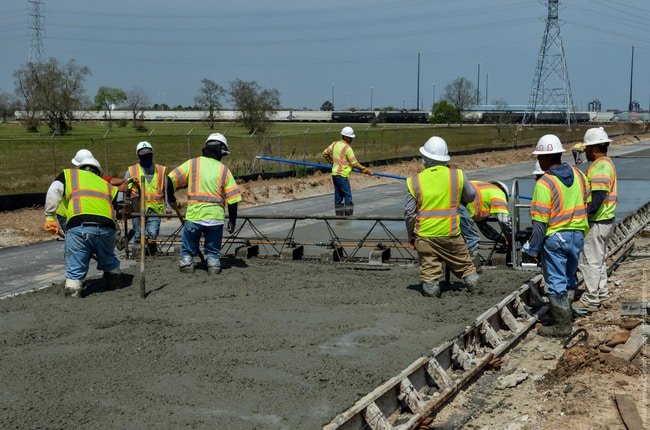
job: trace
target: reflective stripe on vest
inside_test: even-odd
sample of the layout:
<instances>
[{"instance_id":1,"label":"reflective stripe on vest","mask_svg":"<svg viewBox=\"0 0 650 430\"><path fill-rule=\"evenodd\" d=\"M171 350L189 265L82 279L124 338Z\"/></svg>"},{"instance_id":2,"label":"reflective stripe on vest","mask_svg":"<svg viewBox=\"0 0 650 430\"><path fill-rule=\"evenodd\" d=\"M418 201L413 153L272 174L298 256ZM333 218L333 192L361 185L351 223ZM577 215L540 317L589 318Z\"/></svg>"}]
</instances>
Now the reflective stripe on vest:
<instances>
[{"instance_id":1,"label":"reflective stripe on vest","mask_svg":"<svg viewBox=\"0 0 650 430\"><path fill-rule=\"evenodd\" d=\"M463 178L461 170L440 166L426 169L419 174L407 179L407 185L410 192L416 200L417 213L414 231L418 235L428 237L447 237L460 235L460 219L458 211L458 206L460 202L460 195L463 185Z\"/></svg>"},{"instance_id":2,"label":"reflective stripe on vest","mask_svg":"<svg viewBox=\"0 0 650 430\"><path fill-rule=\"evenodd\" d=\"M332 156L333 162L332 171L332 175L339 176L348 177L352 170L351 164L357 161L350 145L343 141L337 141L332 144ZM353 153L349 158L345 157L349 150Z\"/></svg>"},{"instance_id":3,"label":"reflective stripe on vest","mask_svg":"<svg viewBox=\"0 0 650 430\"><path fill-rule=\"evenodd\" d=\"M468 212L473 219L478 222L486 219L493 215L500 213L509 214L505 193L497 186L488 182L478 181L470 181L476 190L476 196L473 202L467 205Z\"/></svg>"},{"instance_id":4,"label":"reflective stripe on vest","mask_svg":"<svg viewBox=\"0 0 650 430\"><path fill-rule=\"evenodd\" d=\"M166 167L161 165L155 164L155 167L153 177L151 181L145 181L144 189L145 195L145 210L151 208L157 213L164 213L164 188L166 177ZM129 177L140 179L143 173L143 170L139 164L129 166ZM133 195L137 196L138 194L137 190L134 190Z\"/></svg>"},{"instance_id":5,"label":"reflective stripe on vest","mask_svg":"<svg viewBox=\"0 0 650 430\"><path fill-rule=\"evenodd\" d=\"M587 202L588 194L585 176L582 172L572 167L574 178L573 186L567 188L555 175L545 174L536 182L530 213L533 220L547 223L546 237L561 230L582 230L585 234L588 230L587 211ZM541 193L545 200L536 200ZM548 192L542 192L544 188Z\"/></svg>"},{"instance_id":6,"label":"reflective stripe on vest","mask_svg":"<svg viewBox=\"0 0 650 430\"><path fill-rule=\"evenodd\" d=\"M115 216L112 200L118 194L118 189L110 184L102 178L89 171L74 169L64 169L65 185L65 197L68 201L66 216L68 220L77 215L93 215L102 216L113 220Z\"/></svg>"},{"instance_id":7,"label":"reflective stripe on vest","mask_svg":"<svg viewBox=\"0 0 650 430\"><path fill-rule=\"evenodd\" d=\"M614 164L610 157L601 157L593 162L587 172L587 177L590 182L592 191L605 191L606 195L601 205L589 221L601 221L611 219L615 217L615 211L618 199L617 194L617 182Z\"/></svg>"}]
</instances>

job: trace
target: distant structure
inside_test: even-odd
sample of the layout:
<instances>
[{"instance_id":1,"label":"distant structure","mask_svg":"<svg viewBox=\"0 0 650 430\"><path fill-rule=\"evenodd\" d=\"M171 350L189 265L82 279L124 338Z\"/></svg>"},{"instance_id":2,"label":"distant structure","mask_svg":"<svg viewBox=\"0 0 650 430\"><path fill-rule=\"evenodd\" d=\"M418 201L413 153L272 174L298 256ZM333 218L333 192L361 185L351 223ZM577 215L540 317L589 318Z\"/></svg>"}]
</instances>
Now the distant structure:
<instances>
[{"instance_id":1,"label":"distant structure","mask_svg":"<svg viewBox=\"0 0 650 430\"><path fill-rule=\"evenodd\" d=\"M42 37L44 32L43 23L43 18L41 14L41 7L43 3L41 0L28 0L29 4L30 25L31 33L31 41L29 55L29 62L36 63L42 62L44 51Z\"/></svg>"},{"instance_id":2,"label":"distant structure","mask_svg":"<svg viewBox=\"0 0 650 430\"><path fill-rule=\"evenodd\" d=\"M527 114L524 118L524 122L535 118L540 106L555 106L555 111L563 111L566 116L567 124L571 124L571 117L570 113L575 111L561 36L558 15L559 0L548 0L548 14L532 85L527 106Z\"/></svg>"}]
</instances>

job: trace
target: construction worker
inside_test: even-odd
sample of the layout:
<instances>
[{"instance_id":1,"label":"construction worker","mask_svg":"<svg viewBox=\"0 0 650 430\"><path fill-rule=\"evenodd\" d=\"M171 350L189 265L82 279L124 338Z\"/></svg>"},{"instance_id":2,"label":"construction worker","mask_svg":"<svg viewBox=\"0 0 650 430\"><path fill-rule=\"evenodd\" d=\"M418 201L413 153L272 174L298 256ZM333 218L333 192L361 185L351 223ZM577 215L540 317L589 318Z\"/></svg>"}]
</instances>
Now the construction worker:
<instances>
[{"instance_id":1,"label":"construction worker","mask_svg":"<svg viewBox=\"0 0 650 430\"><path fill-rule=\"evenodd\" d=\"M406 196L405 211L405 222L411 248L417 250L420 262L420 272L423 294L428 297L441 297L441 291L439 281L443 274L443 261L454 275L464 281L469 291L473 292L478 285L479 277L461 233L460 224L459 206L473 201L476 196L476 191L460 169L448 166L449 157L447 144L441 137L433 136L419 149L425 169L418 174L407 179L408 192Z\"/></svg>"},{"instance_id":2,"label":"construction worker","mask_svg":"<svg viewBox=\"0 0 650 430\"><path fill-rule=\"evenodd\" d=\"M512 223L508 207L508 194L507 187L501 181L485 181L470 181L476 191L476 196L474 200L466 205L459 206L461 218L461 231L466 240L468 249L473 262L479 273L481 269L481 263L479 251L479 237L476 231L476 226L484 237L507 248L509 247L509 239L512 233ZM488 220L495 217L500 227L500 232L493 228Z\"/></svg>"},{"instance_id":3,"label":"construction worker","mask_svg":"<svg viewBox=\"0 0 650 430\"><path fill-rule=\"evenodd\" d=\"M332 165L332 177L334 188L334 196L335 214L338 216L352 216L354 207L352 199L352 194L349 179L352 170L356 168L365 174L372 176L373 174L370 170L359 163L350 144L356 136L351 126L345 126L341 131L341 139L332 143L322 152L322 156Z\"/></svg>"},{"instance_id":4,"label":"construction worker","mask_svg":"<svg viewBox=\"0 0 650 430\"><path fill-rule=\"evenodd\" d=\"M563 337L571 334L571 324L572 312L569 291L576 289L578 261L584 242L584 236L588 230L587 211L586 207L589 195L586 177L580 170L562 162L561 157L565 150L557 136L549 134L540 138L533 154L537 156L541 169L546 172L535 184L530 211L533 229L529 242L528 254L532 263L540 263L547 288L553 325L541 327L538 331L540 335L550 337Z\"/></svg>"},{"instance_id":5,"label":"construction worker","mask_svg":"<svg viewBox=\"0 0 650 430\"><path fill-rule=\"evenodd\" d=\"M574 164L577 165L582 163L582 156L584 152L584 148L582 143L578 141L572 148L572 153L574 160Z\"/></svg>"},{"instance_id":6,"label":"construction worker","mask_svg":"<svg viewBox=\"0 0 650 430\"><path fill-rule=\"evenodd\" d=\"M72 297L81 297L83 284L88 272L91 255L95 255L97 259L97 270L103 270L108 289L115 289L120 283L120 263L114 251L116 237L115 210L118 188L112 185L101 177L101 165L93 156L80 161L76 169L66 169L54 179L47 192L45 207L45 230L55 234L60 233L54 217L56 209L62 201L67 202L65 248L66 275L64 293Z\"/></svg>"},{"instance_id":7,"label":"construction worker","mask_svg":"<svg viewBox=\"0 0 650 430\"><path fill-rule=\"evenodd\" d=\"M534 176L535 174L535 181L539 180L541 177L542 176L544 175L545 171L541 169L541 167L539 161L536 161L535 167L532 173Z\"/></svg>"},{"instance_id":8,"label":"construction worker","mask_svg":"<svg viewBox=\"0 0 650 430\"><path fill-rule=\"evenodd\" d=\"M142 141L137 144L136 149L136 154L139 160L137 164L131 165L126 172L125 179L135 178L140 179L144 174L145 178L145 183L140 183L140 188L144 188L144 209L146 215L153 215L145 217L145 235L147 243L147 247L150 255L155 255L157 248L154 241L158 236L160 230L161 218L155 215L163 215L165 211L165 189L167 173L166 166L153 163L153 147L148 141ZM140 233L141 229L139 217L133 217L132 220L134 233L132 241L136 244L140 244ZM140 197L137 187L130 191L133 197Z\"/></svg>"},{"instance_id":9,"label":"construction worker","mask_svg":"<svg viewBox=\"0 0 650 430\"><path fill-rule=\"evenodd\" d=\"M186 273L194 273L193 257L200 253L199 249L201 236L204 235L204 250L209 274L217 274L221 272L221 263L220 259L225 215L225 205L228 209L227 232L233 233L236 225L238 202L242 200L241 193L229 168L221 162L222 157L230 153L226 137L221 132L208 135L201 156L189 160L169 173L168 178L167 198L171 205L177 210L174 191L181 188L187 188L187 208L183 231L179 265L180 271Z\"/></svg>"},{"instance_id":10,"label":"construction worker","mask_svg":"<svg viewBox=\"0 0 650 430\"><path fill-rule=\"evenodd\" d=\"M586 174L588 182L591 188L591 199L587 208L589 225L589 231L585 238L584 247L580 256L579 267L583 277L585 291L580 298L573 303L572 307L579 311L596 312L602 303L609 299L609 293L607 283L607 269L606 265L607 245L615 230L615 212L617 204L617 181L616 170L611 158L607 156L608 146L611 141L603 127L587 129L583 141L585 154L588 161L592 162Z\"/></svg>"}]
</instances>

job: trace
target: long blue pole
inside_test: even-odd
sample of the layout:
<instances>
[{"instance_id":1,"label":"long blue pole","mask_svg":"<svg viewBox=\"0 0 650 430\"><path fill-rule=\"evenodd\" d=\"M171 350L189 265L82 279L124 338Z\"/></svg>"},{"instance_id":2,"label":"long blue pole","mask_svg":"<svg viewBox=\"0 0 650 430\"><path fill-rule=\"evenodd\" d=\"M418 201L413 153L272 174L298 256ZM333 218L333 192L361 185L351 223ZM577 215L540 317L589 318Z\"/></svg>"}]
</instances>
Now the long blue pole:
<instances>
[{"instance_id":1,"label":"long blue pole","mask_svg":"<svg viewBox=\"0 0 650 430\"><path fill-rule=\"evenodd\" d=\"M257 156L256 158L265 160L269 161L273 161L306 166L322 168L331 169L331 165L312 163L293 160L263 156ZM373 176L385 177L402 180L406 180L406 177L402 176L373 172ZM357 173L362 173L357 169L352 170Z\"/></svg>"}]
</instances>

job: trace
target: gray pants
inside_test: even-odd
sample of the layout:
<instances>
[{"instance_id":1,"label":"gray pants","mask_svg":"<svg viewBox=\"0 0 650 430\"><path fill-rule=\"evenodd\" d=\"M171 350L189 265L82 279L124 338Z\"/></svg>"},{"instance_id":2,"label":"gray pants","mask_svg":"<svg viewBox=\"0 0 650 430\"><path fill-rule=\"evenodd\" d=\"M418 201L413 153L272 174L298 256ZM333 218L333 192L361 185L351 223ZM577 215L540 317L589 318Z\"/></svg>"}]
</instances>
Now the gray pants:
<instances>
[{"instance_id":1,"label":"gray pants","mask_svg":"<svg viewBox=\"0 0 650 430\"><path fill-rule=\"evenodd\" d=\"M593 306L599 306L601 302L609 298L609 293L607 283L607 272L606 261L607 243L613 234L616 224L612 222L608 224L598 223L590 223L590 229L584 240L584 246L580 255L579 268L582 274L586 292L582 295L581 299L585 304Z\"/></svg>"}]
</instances>

